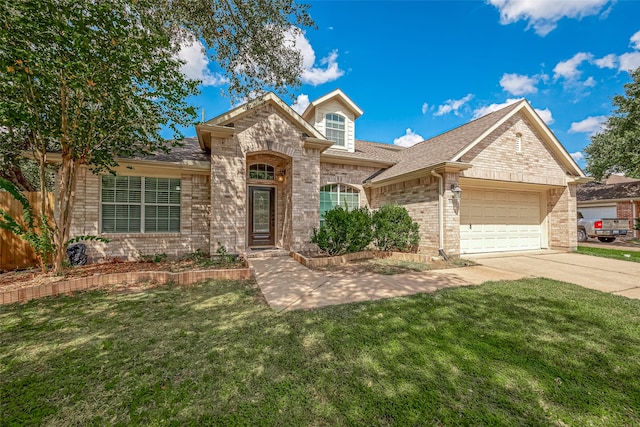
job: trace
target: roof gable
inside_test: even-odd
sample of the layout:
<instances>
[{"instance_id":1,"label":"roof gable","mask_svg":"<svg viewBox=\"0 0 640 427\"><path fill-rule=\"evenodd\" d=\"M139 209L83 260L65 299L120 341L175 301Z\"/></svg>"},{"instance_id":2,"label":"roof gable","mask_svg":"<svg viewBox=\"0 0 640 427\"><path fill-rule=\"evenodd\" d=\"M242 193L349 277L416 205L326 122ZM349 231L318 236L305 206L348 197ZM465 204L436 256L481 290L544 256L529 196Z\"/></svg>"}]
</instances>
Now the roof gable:
<instances>
[{"instance_id":1,"label":"roof gable","mask_svg":"<svg viewBox=\"0 0 640 427\"><path fill-rule=\"evenodd\" d=\"M334 143L327 140L326 137L305 120L280 98L271 91L265 94L203 123L196 125L196 131L201 149L205 150L211 147L207 142L211 136L232 137L234 133L234 129L232 125L235 121L251 113L256 109L268 104L274 106L278 112L300 130L305 135L305 139L310 146L324 150Z\"/></svg>"},{"instance_id":2,"label":"roof gable","mask_svg":"<svg viewBox=\"0 0 640 427\"><path fill-rule=\"evenodd\" d=\"M534 128L540 133L545 143L557 156L566 167L577 177L585 177L584 173L540 117L524 99L458 127L408 148L400 153L400 161L395 165L374 178L371 182L380 182L392 179L444 162L460 162L461 157L476 146L501 125L520 111L531 121Z\"/></svg>"},{"instance_id":3,"label":"roof gable","mask_svg":"<svg viewBox=\"0 0 640 427\"><path fill-rule=\"evenodd\" d=\"M324 104L334 100L345 106L353 115L354 120L360 117L364 113L350 98L339 89L337 89L311 102L302 114L303 118L308 121L312 118L316 108Z\"/></svg>"}]
</instances>

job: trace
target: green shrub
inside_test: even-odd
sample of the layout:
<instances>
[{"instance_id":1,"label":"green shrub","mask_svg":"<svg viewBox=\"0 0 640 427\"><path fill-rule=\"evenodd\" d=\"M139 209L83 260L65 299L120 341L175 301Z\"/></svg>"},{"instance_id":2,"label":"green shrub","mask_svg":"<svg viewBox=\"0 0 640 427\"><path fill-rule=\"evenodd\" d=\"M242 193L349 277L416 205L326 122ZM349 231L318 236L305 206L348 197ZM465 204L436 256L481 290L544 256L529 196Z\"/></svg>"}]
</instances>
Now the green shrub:
<instances>
[{"instance_id":1,"label":"green shrub","mask_svg":"<svg viewBox=\"0 0 640 427\"><path fill-rule=\"evenodd\" d=\"M417 250L419 242L419 225L415 222L413 222L406 208L398 205L385 205L372 214L373 230L373 242L379 250L389 251L414 252Z\"/></svg>"},{"instance_id":2,"label":"green shrub","mask_svg":"<svg viewBox=\"0 0 640 427\"><path fill-rule=\"evenodd\" d=\"M349 211L341 206L337 206L326 212L324 218L324 223L319 230L314 228L311 242L317 244L321 250L333 256L356 252L363 250L371 243L372 237L372 228L371 217L367 209L363 208L356 209Z\"/></svg>"}]
</instances>

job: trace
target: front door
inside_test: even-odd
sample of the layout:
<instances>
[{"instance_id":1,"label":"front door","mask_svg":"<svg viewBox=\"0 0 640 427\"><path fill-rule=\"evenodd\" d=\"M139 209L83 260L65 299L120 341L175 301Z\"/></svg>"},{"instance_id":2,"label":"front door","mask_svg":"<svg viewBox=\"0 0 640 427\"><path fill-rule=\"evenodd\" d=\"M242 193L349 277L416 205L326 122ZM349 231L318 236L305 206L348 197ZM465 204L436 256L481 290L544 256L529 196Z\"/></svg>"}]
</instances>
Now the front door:
<instances>
[{"instance_id":1,"label":"front door","mask_svg":"<svg viewBox=\"0 0 640 427\"><path fill-rule=\"evenodd\" d=\"M274 246L275 242L275 188L269 187L249 187L249 246Z\"/></svg>"}]
</instances>

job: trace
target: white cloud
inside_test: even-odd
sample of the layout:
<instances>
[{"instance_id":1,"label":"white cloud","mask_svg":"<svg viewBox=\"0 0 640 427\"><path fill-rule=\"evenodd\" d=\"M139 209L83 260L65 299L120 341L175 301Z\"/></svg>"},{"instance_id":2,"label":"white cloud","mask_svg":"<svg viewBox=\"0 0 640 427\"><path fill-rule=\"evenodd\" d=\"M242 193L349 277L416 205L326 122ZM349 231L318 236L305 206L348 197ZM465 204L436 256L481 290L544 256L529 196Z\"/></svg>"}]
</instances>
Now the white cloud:
<instances>
[{"instance_id":1,"label":"white cloud","mask_svg":"<svg viewBox=\"0 0 640 427\"><path fill-rule=\"evenodd\" d=\"M571 157L575 160L574 161L578 162L584 159L584 156L582 152L581 151L577 151L579 152L570 153Z\"/></svg>"},{"instance_id":2,"label":"white cloud","mask_svg":"<svg viewBox=\"0 0 640 427\"><path fill-rule=\"evenodd\" d=\"M539 79L535 76L531 77L525 75L511 74L505 73L500 80L500 84L503 89L513 95L522 95L530 93L535 93L539 90L535 86Z\"/></svg>"},{"instance_id":3,"label":"white cloud","mask_svg":"<svg viewBox=\"0 0 640 427\"><path fill-rule=\"evenodd\" d=\"M464 97L460 99L456 100L451 99L447 100L444 104L439 106L437 111L434 114L434 116L441 116L445 114L449 113L453 111L457 116L458 110L467 103L473 98L473 94L469 94Z\"/></svg>"},{"instance_id":4,"label":"white cloud","mask_svg":"<svg viewBox=\"0 0 640 427\"><path fill-rule=\"evenodd\" d=\"M503 108L514 103L521 101L524 98L511 98L502 103L496 103L483 107L474 110L473 119L479 118ZM554 121L554 119L551 112L548 108L543 110L533 108L536 112L544 122L548 125L552 124Z\"/></svg>"},{"instance_id":5,"label":"white cloud","mask_svg":"<svg viewBox=\"0 0 640 427\"><path fill-rule=\"evenodd\" d=\"M634 50L640 50L640 31L637 31L630 39L631 43L630 44Z\"/></svg>"},{"instance_id":6,"label":"white cloud","mask_svg":"<svg viewBox=\"0 0 640 427\"><path fill-rule=\"evenodd\" d=\"M428 102L427 104L426 102L422 105L421 112L422 110L422 114L426 114L429 108Z\"/></svg>"},{"instance_id":7,"label":"white cloud","mask_svg":"<svg viewBox=\"0 0 640 427\"><path fill-rule=\"evenodd\" d=\"M316 56L313 48L305 36L304 32L300 30L292 30L287 33L286 37L286 41L293 44L301 53L303 61L303 70L301 78L303 83L310 84L314 86L336 80L344 74L344 71L340 69L337 60L338 55L337 50L330 52L329 55L320 60L320 65L326 67L315 67Z\"/></svg>"},{"instance_id":8,"label":"white cloud","mask_svg":"<svg viewBox=\"0 0 640 427\"><path fill-rule=\"evenodd\" d=\"M640 52L629 52L631 53L626 53L619 56L619 71L627 71L634 70L640 66Z\"/></svg>"},{"instance_id":9,"label":"white cloud","mask_svg":"<svg viewBox=\"0 0 640 427\"><path fill-rule=\"evenodd\" d=\"M565 61L559 62L554 68L554 79L564 78L568 80L574 80L580 77L581 72L577 67L583 63L581 62L592 60L593 56L591 53L580 52L576 54L570 59Z\"/></svg>"},{"instance_id":10,"label":"white cloud","mask_svg":"<svg viewBox=\"0 0 640 427\"><path fill-rule=\"evenodd\" d=\"M511 98L502 103L496 103L483 107L481 107L475 110L472 118L475 119L486 115L503 108L514 103L522 100L522 98Z\"/></svg>"},{"instance_id":11,"label":"white cloud","mask_svg":"<svg viewBox=\"0 0 640 427\"><path fill-rule=\"evenodd\" d=\"M524 20L528 22L527 30L532 27L538 35L542 36L546 35L557 27L557 22L564 17L580 19L587 16L600 14L601 10L608 4L610 0L573 0L569 1L555 0L488 0L489 3L496 7L500 13L500 24L505 25ZM607 13L606 9L603 14Z\"/></svg>"},{"instance_id":12,"label":"white cloud","mask_svg":"<svg viewBox=\"0 0 640 427\"><path fill-rule=\"evenodd\" d=\"M595 87L597 83L593 77L589 77L586 81L583 82L584 86L587 87Z\"/></svg>"},{"instance_id":13,"label":"white cloud","mask_svg":"<svg viewBox=\"0 0 640 427\"><path fill-rule=\"evenodd\" d=\"M425 140L421 135L414 133L410 128L407 128L405 135L394 139L394 145L405 147L409 147L414 145Z\"/></svg>"},{"instance_id":14,"label":"white cloud","mask_svg":"<svg viewBox=\"0 0 640 427\"><path fill-rule=\"evenodd\" d=\"M548 125L552 124L555 121L550 110L548 108L543 110L533 108L536 112L544 122Z\"/></svg>"},{"instance_id":15,"label":"white cloud","mask_svg":"<svg viewBox=\"0 0 640 427\"><path fill-rule=\"evenodd\" d=\"M571 133L587 133L593 135L604 129L604 124L607 120L607 116L591 116L581 121L572 123L568 132Z\"/></svg>"},{"instance_id":16,"label":"white cloud","mask_svg":"<svg viewBox=\"0 0 640 427\"><path fill-rule=\"evenodd\" d=\"M608 54L602 58L594 60L593 63L600 68L608 68L612 69L616 68L617 60L617 56L614 54Z\"/></svg>"},{"instance_id":17,"label":"white cloud","mask_svg":"<svg viewBox=\"0 0 640 427\"><path fill-rule=\"evenodd\" d=\"M309 98L307 94L299 94L295 102L291 105L292 109L301 115L306 109L309 105L310 103Z\"/></svg>"},{"instance_id":18,"label":"white cloud","mask_svg":"<svg viewBox=\"0 0 640 427\"><path fill-rule=\"evenodd\" d=\"M222 76L213 73L208 69L209 60L205 53L204 48L201 41L186 37L181 46L178 56L179 59L185 62L181 68L182 73L189 78L202 81L202 84L206 86L217 86L226 83L227 79Z\"/></svg>"}]
</instances>

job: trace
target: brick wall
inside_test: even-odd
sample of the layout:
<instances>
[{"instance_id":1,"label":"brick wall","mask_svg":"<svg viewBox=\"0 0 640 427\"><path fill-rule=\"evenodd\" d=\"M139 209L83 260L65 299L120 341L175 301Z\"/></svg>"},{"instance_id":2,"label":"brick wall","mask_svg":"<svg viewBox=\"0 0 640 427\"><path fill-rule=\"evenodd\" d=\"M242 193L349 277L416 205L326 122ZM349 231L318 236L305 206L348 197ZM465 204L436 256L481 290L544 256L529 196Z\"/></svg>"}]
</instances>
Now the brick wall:
<instances>
[{"instance_id":1,"label":"brick wall","mask_svg":"<svg viewBox=\"0 0 640 427\"><path fill-rule=\"evenodd\" d=\"M360 207L370 207L371 205L368 192L363 189L362 183L381 168L368 166L339 164L324 162L320 162L320 187L332 183L344 183L360 190Z\"/></svg>"},{"instance_id":2,"label":"brick wall","mask_svg":"<svg viewBox=\"0 0 640 427\"><path fill-rule=\"evenodd\" d=\"M211 220L211 242L213 251L218 241L234 252L245 252L247 248L247 185L252 183L247 181L247 157L258 160L260 155L274 156L282 160L287 171L285 184L277 184L278 211L277 216L277 242L289 250L308 250L311 246L310 241L313 227L317 227L319 223L319 189L320 183L319 150L302 148L304 143L301 130L287 120L271 105L268 104L250 111L234 121L235 135L228 139L212 139L211 203L215 208ZM270 161L274 161L274 157L269 157Z\"/></svg>"},{"instance_id":3,"label":"brick wall","mask_svg":"<svg viewBox=\"0 0 640 427\"><path fill-rule=\"evenodd\" d=\"M398 204L406 207L412 219L420 225L420 236L419 253L437 253L439 245L438 226L438 183L436 178L429 176L371 189L371 208L376 209L386 204Z\"/></svg>"},{"instance_id":4,"label":"brick wall","mask_svg":"<svg viewBox=\"0 0 640 427\"><path fill-rule=\"evenodd\" d=\"M634 230L635 223L634 216L634 203L635 207L636 218L640 217L640 201L631 202L625 201L627 202L618 202L616 205L618 218L625 218L629 220L629 227L632 232L627 235L630 237L639 237L640 233L638 230Z\"/></svg>"},{"instance_id":5,"label":"brick wall","mask_svg":"<svg viewBox=\"0 0 640 427\"><path fill-rule=\"evenodd\" d=\"M93 174L84 167L79 171L75 205L72 216L71 237L82 235L97 235L109 239L111 243L84 242L87 246L87 254L91 262L99 261L106 258L135 259L142 255L150 255L164 253L171 257L179 257L199 249L209 251L209 227L210 205L209 201L210 187L208 175L179 174L181 181L181 229L179 233L148 233L114 234L100 233L100 176ZM129 175L136 175L135 168Z\"/></svg>"},{"instance_id":6,"label":"brick wall","mask_svg":"<svg viewBox=\"0 0 640 427\"><path fill-rule=\"evenodd\" d=\"M548 223L549 228L548 233L549 245L551 249L559 249L572 251L576 249L577 245L577 228L576 185L571 184L565 188L558 188L547 191L547 201Z\"/></svg>"},{"instance_id":7,"label":"brick wall","mask_svg":"<svg viewBox=\"0 0 640 427\"><path fill-rule=\"evenodd\" d=\"M464 162L470 162L474 167L461 173L463 177L529 183L555 185L566 185L566 169L542 142L542 138L522 115L516 114L495 130L460 159ZM516 151L516 134L521 134L521 152Z\"/></svg>"}]
</instances>

